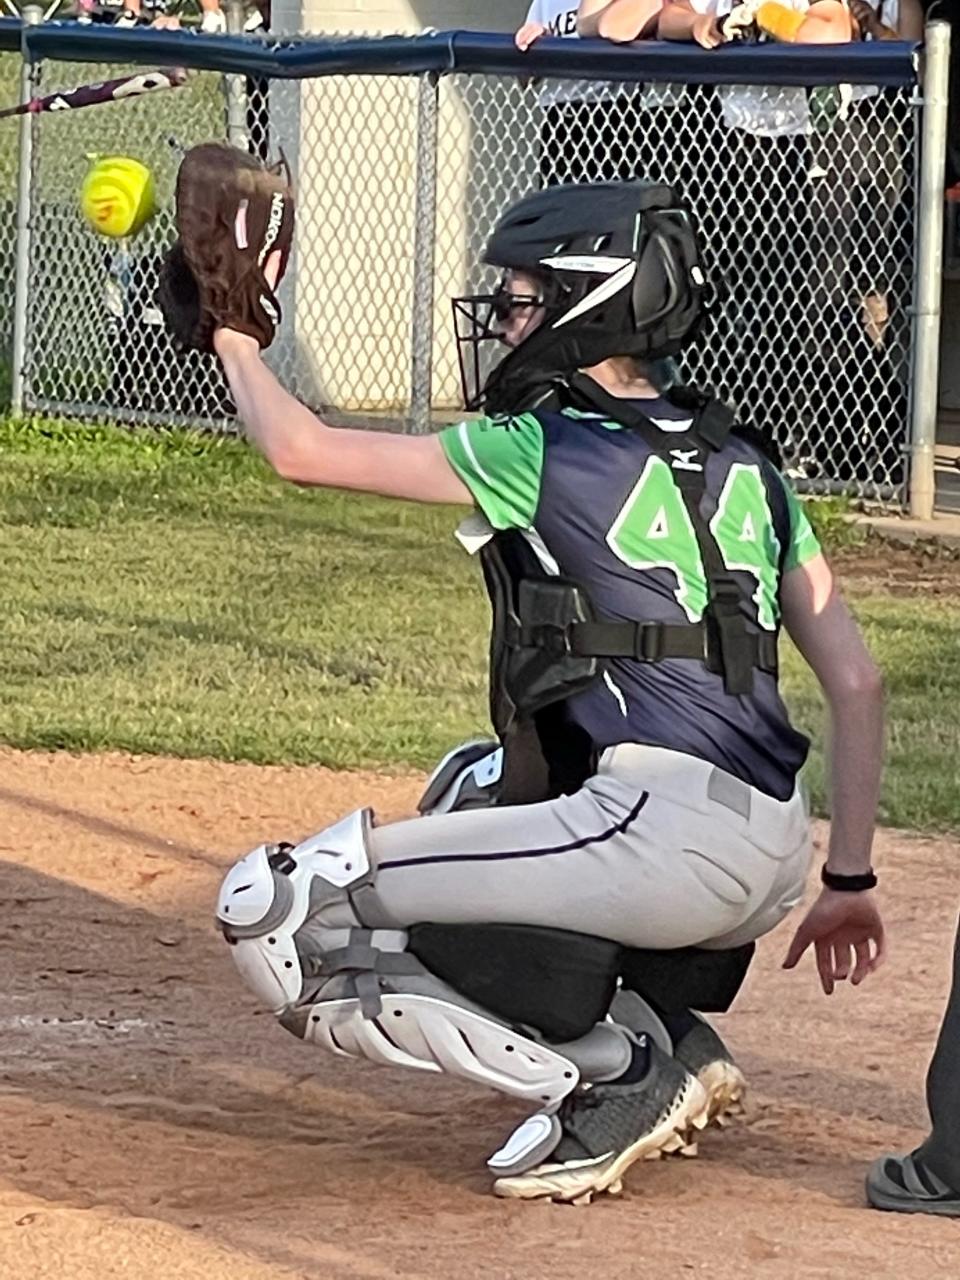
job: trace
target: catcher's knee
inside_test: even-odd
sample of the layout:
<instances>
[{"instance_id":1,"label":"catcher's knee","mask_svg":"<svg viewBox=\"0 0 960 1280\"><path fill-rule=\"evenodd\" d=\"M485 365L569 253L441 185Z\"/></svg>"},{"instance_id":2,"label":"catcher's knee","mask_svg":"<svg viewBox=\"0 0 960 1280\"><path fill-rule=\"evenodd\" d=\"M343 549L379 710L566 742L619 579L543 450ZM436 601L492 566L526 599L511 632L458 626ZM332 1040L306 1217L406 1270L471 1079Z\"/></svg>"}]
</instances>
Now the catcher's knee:
<instances>
[{"instance_id":1,"label":"catcher's knee","mask_svg":"<svg viewBox=\"0 0 960 1280\"><path fill-rule=\"evenodd\" d=\"M374 904L362 905L372 889L373 874L366 837L373 814L364 808L295 846L287 844L261 845L236 864L222 882L216 913L223 936L230 945L232 957L245 982L272 1011L278 1014L303 996L308 980L317 972L326 953L336 948L354 929L385 922ZM402 949L406 934L386 928L384 942Z\"/></svg>"}]
</instances>

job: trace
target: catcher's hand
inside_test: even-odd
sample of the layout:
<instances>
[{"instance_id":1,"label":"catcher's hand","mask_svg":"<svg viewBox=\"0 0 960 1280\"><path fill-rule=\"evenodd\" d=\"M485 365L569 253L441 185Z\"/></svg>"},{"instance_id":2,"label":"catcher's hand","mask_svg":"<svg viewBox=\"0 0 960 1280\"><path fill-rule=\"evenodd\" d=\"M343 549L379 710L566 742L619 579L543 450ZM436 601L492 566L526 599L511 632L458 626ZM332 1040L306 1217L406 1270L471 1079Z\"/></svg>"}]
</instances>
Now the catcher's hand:
<instances>
[{"instance_id":1,"label":"catcher's hand","mask_svg":"<svg viewBox=\"0 0 960 1280\"><path fill-rule=\"evenodd\" d=\"M191 148L183 158L176 183L176 223L178 238L163 261L157 299L168 328L181 348L211 351L214 330L228 327L255 338L262 349L270 345L281 316L275 289L289 255L294 225L293 196L286 168L272 167L227 144L211 143ZM269 280L264 271L269 259L272 266Z\"/></svg>"},{"instance_id":2,"label":"catcher's hand","mask_svg":"<svg viewBox=\"0 0 960 1280\"><path fill-rule=\"evenodd\" d=\"M798 926L783 963L784 968L793 968L807 949L813 945L822 988L827 995L832 993L835 983L849 978L853 985L858 985L882 964L886 955L885 930L873 893L844 893L824 889Z\"/></svg>"}]
</instances>

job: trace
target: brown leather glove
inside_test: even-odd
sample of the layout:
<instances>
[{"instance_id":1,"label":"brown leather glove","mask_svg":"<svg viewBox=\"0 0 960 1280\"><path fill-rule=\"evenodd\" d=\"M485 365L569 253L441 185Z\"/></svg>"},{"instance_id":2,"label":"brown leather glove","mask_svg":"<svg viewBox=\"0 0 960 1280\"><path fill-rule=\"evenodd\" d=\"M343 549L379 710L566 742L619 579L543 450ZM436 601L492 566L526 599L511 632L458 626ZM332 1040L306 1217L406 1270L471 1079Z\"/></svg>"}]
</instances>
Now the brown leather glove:
<instances>
[{"instance_id":1,"label":"brown leather glove","mask_svg":"<svg viewBox=\"0 0 960 1280\"><path fill-rule=\"evenodd\" d=\"M281 253L280 279L289 255L294 230L294 204L286 165L267 167L261 161L225 143L206 143L190 149L183 158L176 183L176 223L178 238L163 261L157 299L168 328L181 348L212 351L213 332L223 326L255 337L262 349L270 345L280 320L280 305L263 271L272 253Z\"/></svg>"}]
</instances>

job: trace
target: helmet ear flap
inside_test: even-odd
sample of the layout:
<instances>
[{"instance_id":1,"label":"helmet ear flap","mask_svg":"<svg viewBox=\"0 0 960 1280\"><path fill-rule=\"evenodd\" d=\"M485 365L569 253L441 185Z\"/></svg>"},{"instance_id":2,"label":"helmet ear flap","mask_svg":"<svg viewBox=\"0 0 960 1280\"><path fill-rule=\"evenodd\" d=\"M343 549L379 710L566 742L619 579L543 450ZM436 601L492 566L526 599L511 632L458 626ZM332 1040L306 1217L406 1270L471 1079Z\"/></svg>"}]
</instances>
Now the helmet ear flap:
<instances>
[{"instance_id":1,"label":"helmet ear flap","mask_svg":"<svg viewBox=\"0 0 960 1280\"><path fill-rule=\"evenodd\" d=\"M632 303L656 328L651 335L652 345L663 348L660 354L673 355L695 331L702 314L706 280L700 262L699 244L684 210L675 208L647 212L648 237L640 255ZM651 311L651 299L658 300Z\"/></svg>"}]
</instances>

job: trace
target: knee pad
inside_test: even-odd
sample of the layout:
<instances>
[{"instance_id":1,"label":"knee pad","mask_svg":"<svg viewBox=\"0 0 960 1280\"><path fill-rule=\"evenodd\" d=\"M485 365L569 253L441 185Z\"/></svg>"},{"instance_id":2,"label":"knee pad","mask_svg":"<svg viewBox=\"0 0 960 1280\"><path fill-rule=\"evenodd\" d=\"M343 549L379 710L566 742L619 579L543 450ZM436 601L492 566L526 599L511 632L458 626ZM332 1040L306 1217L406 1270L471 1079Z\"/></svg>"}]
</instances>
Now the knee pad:
<instances>
[{"instance_id":1,"label":"knee pad","mask_svg":"<svg viewBox=\"0 0 960 1280\"><path fill-rule=\"evenodd\" d=\"M363 808L297 845L261 845L235 864L222 883L215 912L219 927L230 947L233 960L245 981L271 1011L277 1014L300 998L310 960L298 947L298 934L319 912L330 928L350 928L363 924L358 909L372 878L366 838L373 812Z\"/></svg>"},{"instance_id":2,"label":"knee pad","mask_svg":"<svg viewBox=\"0 0 960 1280\"><path fill-rule=\"evenodd\" d=\"M417 807L421 815L442 814L489 807L497 803L501 787L503 764L503 750L495 740L477 739L460 745L445 756L431 774Z\"/></svg>"},{"instance_id":3,"label":"knee pad","mask_svg":"<svg viewBox=\"0 0 960 1280\"><path fill-rule=\"evenodd\" d=\"M408 949L431 971L469 999L510 1023L528 1026L551 1042L573 1041L585 1036L595 1024L604 1021L617 985L623 947L609 940L559 929L508 924L420 924L409 929Z\"/></svg>"}]
</instances>

